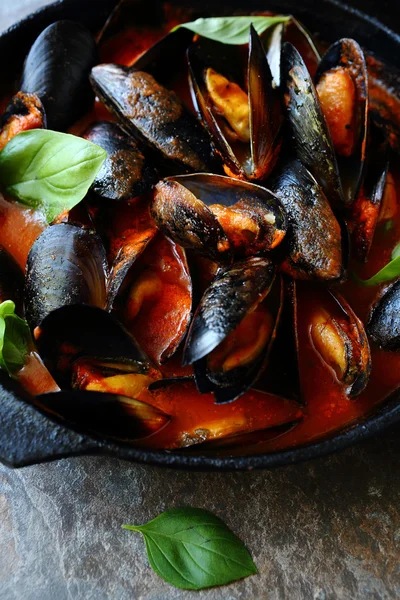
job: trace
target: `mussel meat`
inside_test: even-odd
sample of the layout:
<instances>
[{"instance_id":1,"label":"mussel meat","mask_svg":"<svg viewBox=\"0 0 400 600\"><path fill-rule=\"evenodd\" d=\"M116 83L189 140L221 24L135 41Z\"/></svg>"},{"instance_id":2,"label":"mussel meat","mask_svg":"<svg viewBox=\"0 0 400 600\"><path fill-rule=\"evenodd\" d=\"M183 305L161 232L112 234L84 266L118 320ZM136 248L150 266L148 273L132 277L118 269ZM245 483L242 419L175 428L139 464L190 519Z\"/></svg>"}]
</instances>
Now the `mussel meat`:
<instances>
[{"instance_id":1,"label":"mussel meat","mask_svg":"<svg viewBox=\"0 0 400 600\"><path fill-rule=\"evenodd\" d=\"M295 278L308 279L316 279L326 281L339 279L343 274L341 229L322 190L312 176L298 159L287 162L275 176L271 184L271 188L280 199L287 213L288 225L288 232L286 238L287 254L281 268Z\"/></svg>"},{"instance_id":2,"label":"mussel meat","mask_svg":"<svg viewBox=\"0 0 400 600\"><path fill-rule=\"evenodd\" d=\"M309 335L314 348L321 359L334 373L338 381L344 384L350 397L354 397L360 394L365 388L369 379L371 368L371 358L369 345L366 332L363 325L349 305L339 294L328 289L321 293L321 301L312 313L309 326Z\"/></svg>"},{"instance_id":3,"label":"mussel meat","mask_svg":"<svg viewBox=\"0 0 400 600\"><path fill-rule=\"evenodd\" d=\"M38 96L34 94L30 94L22 92L18 92L11 100L7 106L1 118L0 125L0 151L4 148L8 142L20 132L32 129L46 128L46 117L43 106Z\"/></svg>"},{"instance_id":4,"label":"mussel meat","mask_svg":"<svg viewBox=\"0 0 400 600\"><path fill-rule=\"evenodd\" d=\"M315 79L316 89L331 136L334 148L338 157L338 162L346 204L350 204L357 196L361 184L365 161L368 132L368 73L363 51L355 40L344 38L336 42L329 48L319 64Z\"/></svg>"},{"instance_id":5,"label":"mussel meat","mask_svg":"<svg viewBox=\"0 0 400 600\"><path fill-rule=\"evenodd\" d=\"M92 231L65 223L61 223L47 228L38 238L31 248L28 258L25 287L25 304L26 318L31 328L35 329L49 313L62 306L74 304L88 304L103 308L106 304L106 284L107 264L105 252L101 239Z\"/></svg>"},{"instance_id":6,"label":"mussel meat","mask_svg":"<svg viewBox=\"0 0 400 600\"><path fill-rule=\"evenodd\" d=\"M77 22L62 20L51 24L41 33L34 43L29 52L25 62L20 89L24 92L37 94L42 102L45 109L48 128L56 130L64 130L71 125L90 108L94 98L88 78L91 70L97 61L97 48L93 37L85 27Z\"/></svg>"},{"instance_id":7,"label":"mussel meat","mask_svg":"<svg viewBox=\"0 0 400 600\"><path fill-rule=\"evenodd\" d=\"M168 177L157 184L151 208L151 213L161 230L172 239L184 247L192 249L198 253L220 263L231 259L232 255L238 257L249 256L271 250L280 244L286 233L286 217L278 198L268 190L257 185L228 178L220 175L202 174Z\"/></svg>"},{"instance_id":8,"label":"mussel meat","mask_svg":"<svg viewBox=\"0 0 400 600\"><path fill-rule=\"evenodd\" d=\"M103 64L93 68L90 77L94 90L107 107L119 120L123 128L140 141L143 141L184 170L205 171L212 162L211 158L212 154L211 147L205 131L201 125L182 103L175 92L169 91L158 83L153 76L143 71L112 64Z\"/></svg>"},{"instance_id":9,"label":"mussel meat","mask_svg":"<svg viewBox=\"0 0 400 600\"><path fill-rule=\"evenodd\" d=\"M116 124L108 122L98 122L93 124L86 130L84 137L91 142L103 148L107 153L107 157L100 171L97 175L92 185L91 190L101 197L110 200L128 200L147 192L156 180L156 173L154 167L145 157L138 144L130 137Z\"/></svg>"},{"instance_id":10,"label":"mussel meat","mask_svg":"<svg viewBox=\"0 0 400 600\"><path fill-rule=\"evenodd\" d=\"M247 72L245 81L240 68L242 61L240 48L201 38L188 48L188 58L193 102L200 117L208 128L214 144L224 164L225 173L241 179L263 180L270 174L278 159L282 141L282 130L283 118L279 93L272 83L272 76L261 41L255 29L251 25L250 30Z\"/></svg>"},{"instance_id":11,"label":"mussel meat","mask_svg":"<svg viewBox=\"0 0 400 600\"><path fill-rule=\"evenodd\" d=\"M301 56L294 46L287 42L283 45L281 67L281 81L287 113L297 156L309 170L322 188L326 197L332 206L336 208L342 208L348 200L344 198L337 162L331 138L312 79Z\"/></svg>"}]
</instances>

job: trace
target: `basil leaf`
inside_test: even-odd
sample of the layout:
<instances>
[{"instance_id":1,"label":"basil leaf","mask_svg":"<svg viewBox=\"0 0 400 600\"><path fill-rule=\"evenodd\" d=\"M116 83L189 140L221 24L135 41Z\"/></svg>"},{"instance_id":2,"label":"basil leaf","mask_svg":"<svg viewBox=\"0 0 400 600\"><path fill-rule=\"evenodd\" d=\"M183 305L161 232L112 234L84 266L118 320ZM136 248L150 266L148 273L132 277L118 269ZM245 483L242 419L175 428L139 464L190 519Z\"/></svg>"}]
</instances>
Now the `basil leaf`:
<instances>
[{"instance_id":1,"label":"basil leaf","mask_svg":"<svg viewBox=\"0 0 400 600\"><path fill-rule=\"evenodd\" d=\"M391 257L392 260L373 276L366 280L362 280L355 276L354 277L357 282L361 285L366 286L375 286L379 284L396 278L400 276L400 243L395 246L392 252Z\"/></svg>"},{"instance_id":2,"label":"basil leaf","mask_svg":"<svg viewBox=\"0 0 400 600\"><path fill-rule=\"evenodd\" d=\"M23 132L12 138L0 153L0 181L9 193L28 206L42 211L49 223L64 210L70 210L83 199L106 158L106 151L81 137L48 130L37 129Z\"/></svg>"},{"instance_id":3,"label":"basil leaf","mask_svg":"<svg viewBox=\"0 0 400 600\"><path fill-rule=\"evenodd\" d=\"M24 366L27 354L33 345L28 324L22 319L15 314L15 303L9 300L0 304L0 367L7 371L10 375L14 375Z\"/></svg>"},{"instance_id":4,"label":"basil leaf","mask_svg":"<svg viewBox=\"0 0 400 600\"><path fill-rule=\"evenodd\" d=\"M123 525L123 528L142 533L145 539L148 557L152 567L157 574L169 583L179 588L197 590L209 587L227 584L258 572L245 546L221 520L206 510L194 508L176 508L163 513L153 520L141 526Z\"/></svg>"},{"instance_id":5,"label":"basil leaf","mask_svg":"<svg viewBox=\"0 0 400 600\"><path fill-rule=\"evenodd\" d=\"M249 39L249 30L251 23L260 35L270 27L276 24L288 21L292 17L288 16L276 15L278 16L238 16L224 17L200 18L195 21L181 24L172 29L172 31L182 27L190 30L197 34L210 39L227 44L236 45L247 44Z\"/></svg>"}]
</instances>

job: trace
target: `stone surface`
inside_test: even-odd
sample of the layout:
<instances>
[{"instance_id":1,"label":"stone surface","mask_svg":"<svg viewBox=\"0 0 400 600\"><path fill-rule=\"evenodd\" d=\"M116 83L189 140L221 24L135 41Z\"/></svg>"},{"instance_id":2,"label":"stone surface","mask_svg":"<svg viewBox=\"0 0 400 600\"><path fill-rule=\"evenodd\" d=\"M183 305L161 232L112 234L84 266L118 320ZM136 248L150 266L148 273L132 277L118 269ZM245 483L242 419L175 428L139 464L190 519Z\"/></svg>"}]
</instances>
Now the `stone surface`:
<instances>
[{"instance_id":1,"label":"stone surface","mask_svg":"<svg viewBox=\"0 0 400 600\"><path fill-rule=\"evenodd\" d=\"M400 426L372 440L338 455L270 472L234 473L192 473L137 466L121 461L98 457L76 458L14 471L0 465L0 599L6 600L175 600L196 598L214 600L389 600L400 598ZM167 585L152 572L148 564L143 541L140 536L120 529L122 522L142 523L171 507L186 505L204 507L223 518L248 546L261 574L226 587L197 593L182 592ZM0 5L0 27L4 28L32 8L45 4L46 0L1 0Z\"/></svg>"}]
</instances>

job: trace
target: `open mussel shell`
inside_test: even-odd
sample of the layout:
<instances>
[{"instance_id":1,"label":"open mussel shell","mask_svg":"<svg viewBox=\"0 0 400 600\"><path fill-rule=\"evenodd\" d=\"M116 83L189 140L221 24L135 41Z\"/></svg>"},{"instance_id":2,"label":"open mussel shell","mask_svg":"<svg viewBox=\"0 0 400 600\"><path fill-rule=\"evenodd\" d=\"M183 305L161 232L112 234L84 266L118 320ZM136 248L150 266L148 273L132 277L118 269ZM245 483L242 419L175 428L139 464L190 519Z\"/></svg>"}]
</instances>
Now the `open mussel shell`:
<instances>
[{"instance_id":1,"label":"open mussel shell","mask_svg":"<svg viewBox=\"0 0 400 600\"><path fill-rule=\"evenodd\" d=\"M163 87L148 73L131 68L110 64L103 64L93 68L90 77L94 90L106 106L118 119L125 130L139 140L144 142L185 171L205 171L211 163L211 147L207 134L194 115L189 112L175 93Z\"/></svg>"},{"instance_id":2,"label":"open mussel shell","mask_svg":"<svg viewBox=\"0 0 400 600\"><path fill-rule=\"evenodd\" d=\"M15 303L17 315L18 314L22 316L23 306L24 274L18 264L5 248L0 246L0 303L10 299Z\"/></svg>"},{"instance_id":3,"label":"open mussel shell","mask_svg":"<svg viewBox=\"0 0 400 600\"><path fill-rule=\"evenodd\" d=\"M278 198L268 190L252 183L236 180L225 176L201 173L193 175L170 177L159 182L156 187L151 208L151 213L160 229L177 243L219 263L227 262L233 255L237 257L249 256L275 248L283 240L286 230L286 217Z\"/></svg>"},{"instance_id":4,"label":"open mussel shell","mask_svg":"<svg viewBox=\"0 0 400 600\"><path fill-rule=\"evenodd\" d=\"M83 25L72 21L62 20L49 25L38 37L31 48L25 62L20 89L25 92L37 94L43 103L46 113L48 128L56 130L64 130L71 125L90 108L94 98L88 78L92 67L97 63L97 48L93 37Z\"/></svg>"},{"instance_id":5,"label":"open mussel shell","mask_svg":"<svg viewBox=\"0 0 400 600\"><path fill-rule=\"evenodd\" d=\"M268 176L277 162L282 142L281 129L283 121L279 91L272 85L272 76L261 40L252 25L250 29L247 75L245 79L239 67L242 61L240 48L201 38L188 48L188 59L193 102L198 113L208 129L215 147L222 159L226 173L242 179L263 180ZM235 112L226 120L227 114L221 113L221 107L216 108L207 81L207 73L211 69L242 89L242 95L247 84L247 98L243 97L240 119L244 118L242 114L248 106L248 127L249 137L243 135L239 141L228 140L227 132L234 121L238 119L239 115ZM226 106L224 96L220 97L222 105Z\"/></svg>"},{"instance_id":6,"label":"open mussel shell","mask_svg":"<svg viewBox=\"0 0 400 600\"><path fill-rule=\"evenodd\" d=\"M281 84L289 122L297 156L309 170L322 188L326 197L332 206L338 208L343 208L346 201L344 197L339 174L337 162L331 138L312 79L301 56L294 46L287 42L283 46L281 68Z\"/></svg>"},{"instance_id":7,"label":"open mussel shell","mask_svg":"<svg viewBox=\"0 0 400 600\"><path fill-rule=\"evenodd\" d=\"M27 321L32 329L36 328L49 313L62 306L77 304L88 304L103 308L106 303L106 284L107 262L104 248L100 238L92 231L65 223L61 223L47 228L37 239L31 249L28 257L25 287L25 308Z\"/></svg>"},{"instance_id":8,"label":"open mussel shell","mask_svg":"<svg viewBox=\"0 0 400 600\"><path fill-rule=\"evenodd\" d=\"M344 38L336 42L329 48L319 64L315 79L316 87L336 152L346 204L350 203L356 198L361 184L366 155L366 147L368 135L368 72L363 51L357 42L352 39Z\"/></svg>"},{"instance_id":9,"label":"open mussel shell","mask_svg":"<svg viewBox=\"0 0 400 600\"><path fill-rule=\"evenodd\" d=\"M82 305L76 304L59 308L47 315L35 333L37 348L46 366L57 382L62 387L71 386L72 364L82 358L94 359L97 363L106 362L116 364L125 364L130 373L147 373L150 365L147 357L127 330L113 315L93 306Z\"/></svg>"},{"instance_id":10,"label":"open mussel shell","mask_svg":"<svg viewBox=\"0 0 400 600\"><path fill-rule=\"evenodd\" d=\"M309 333L311 341L316 352L327 366L333 370L338 381L346 387L347 394L351 397L355 397L363 391L368 383L371 369L371 355L366 332L361 321L356 315L344 298L332 290L327 289L322 292L321 299L312 314Z\"/></svg>"},{"instance_id":11,"label":"open mussel shell","mask_svg":"<svg viewBox=\"0 0 400 600\"><path fill-rule=\"evenodd\" d=\"M92 184L91 189L97 195L105 199L118 201L131 199L148 191L156 180L156 172L150 161L146 159L138 143L130 137L116 124L109 122L98 122L91 125L86 131L83 137L107 151L107 158Z\"/></svg>"},{"instance_id":12,"label":"open mussel shell","mask_svg":"<svg viewBox=\"0 0 400 600\"><path fill-rule=\"evenodd\" d=\"M43 105L39 98L36 94L31 94L22 92L18 92L10 101L5 110L0 120L0 150L2 150L11 139L20 132L32 129L46 128L46 117Z\"/></svg>"},{"instance_id":13,"label":"open mussel shell","mask_svg":"<svg viewBox=\"0 0 400 600\"><path fill-rule=\"evenodd\" d=\"M288 222L288 231L285 242L287 249L287 254L281 268L295 278L304 279L313 279L325 281L340 279L343 274L342 253L342 239L340 226L322 190L310 173L299 160L295 159L286 162L274 177L271 183L271 188L279 198L286 211Z\"/></svg>"},{"instance_id":14,"label":"open mussel shell","mask_svg":"<svg viewBox=\"0 0 400 600\"><path fill-rule=\"evenodd\" d=\"M200 392L213 392L216 403L220 404L234 401L241 396L253 386L267 366L269 357L272 350L281 316L284 292L282 279L280 277L272 287L267 296L262 302L252 308L236 329L212 352L202 359L194 363L194 371L197 386Z\"/></svg>"},{"instance_id":15,"label":"open mussel shell","mask_svg":"<svg viewBox=\"0 0 400 600\"><path fill-rule=\"evenodd\" d=\"M193 319L187 338L184 350L183 359L184 364L191 364L206 356L224 340L235 329L251 310L255 308L269 293L275 277L276 267L270 259L261 257L251 257L219 271L215 279L202 298Z\"/></svg>"},{"instance_id":16,"label":"open mussel shell","mask_svg":"<svg viewBox=\"0 0 400 600\"><path fill-rule=\"evenodd\" d=\"M63 391L53 393L43 394L36 397L36 402L40 408L62 420L67 422L77 429L110 439L128 443L140 439L145 438L157 432L167 425L170 419L168 415L154 407L137 400L122 395L85 391Z\"/></svg>"},{"instance_id":17,"label":"open mussel shell","mask_svg":"<svg viewBox=\"0 0 400 600\"><path fill-rule=\"evenodd\" d=\"M387 288L381 297L375 304L372 310L367 327L367 331L372 340L380 347L386 350L396 351L400 349L400 280L398 280Z\"/></svg>"}]
</instances>

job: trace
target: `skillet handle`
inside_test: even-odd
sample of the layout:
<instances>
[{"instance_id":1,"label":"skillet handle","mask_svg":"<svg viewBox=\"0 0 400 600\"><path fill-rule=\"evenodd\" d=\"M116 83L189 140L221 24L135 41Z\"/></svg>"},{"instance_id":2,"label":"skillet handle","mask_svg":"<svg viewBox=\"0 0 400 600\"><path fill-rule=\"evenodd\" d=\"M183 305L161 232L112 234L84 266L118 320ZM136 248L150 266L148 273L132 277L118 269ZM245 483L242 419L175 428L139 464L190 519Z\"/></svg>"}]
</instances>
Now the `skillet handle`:
<instances>
[{"instance_id":1,"label":"skillet handle","mask_svg":"<svg viewBox=\"0 0 400 600\"><path fill-rule=\"evenodd\" d=\"M21 390L17 383L6 375L0 374L0 461L12 467L19 467L75 455L90 454L101 452L103 444L86 436L75 432L53 421L49 417L42 414L33 406L21 398Z\"/></svg>"}]
</instances>

